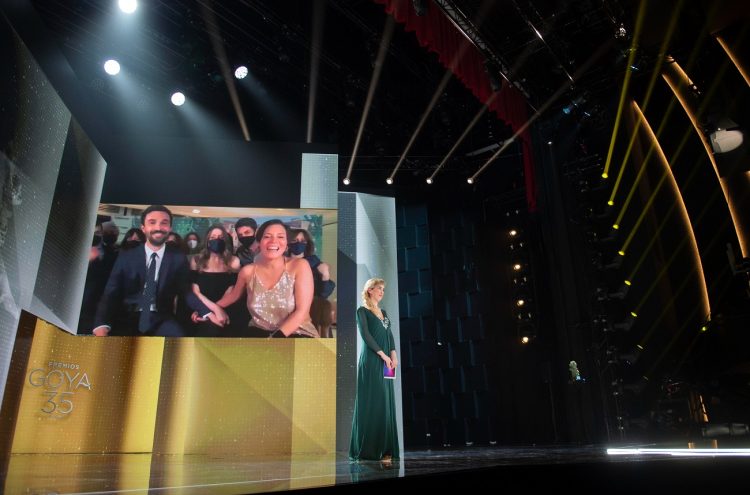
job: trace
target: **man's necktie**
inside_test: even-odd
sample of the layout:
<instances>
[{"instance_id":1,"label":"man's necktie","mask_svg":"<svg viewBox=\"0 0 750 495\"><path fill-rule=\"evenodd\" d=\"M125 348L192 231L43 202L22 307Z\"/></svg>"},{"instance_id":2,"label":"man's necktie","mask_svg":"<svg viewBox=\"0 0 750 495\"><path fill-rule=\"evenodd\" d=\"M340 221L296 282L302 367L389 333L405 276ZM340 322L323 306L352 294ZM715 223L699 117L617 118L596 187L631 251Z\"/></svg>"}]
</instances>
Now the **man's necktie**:
<instances>
[{"instance_id":1,"label":"man's necktie","mask_svg":"<svg viewBox=\"0 0 750 495\"><path fill-rule=\"evenodd\" d=\"M157 256L156 252L152 253L148 267L147 274L141 301L141 311L139 321L139 332L144 333L151 329L151 308L155 306L157 290L157 284L155 279L156 275Z\"/></svg>"}]
</instances>

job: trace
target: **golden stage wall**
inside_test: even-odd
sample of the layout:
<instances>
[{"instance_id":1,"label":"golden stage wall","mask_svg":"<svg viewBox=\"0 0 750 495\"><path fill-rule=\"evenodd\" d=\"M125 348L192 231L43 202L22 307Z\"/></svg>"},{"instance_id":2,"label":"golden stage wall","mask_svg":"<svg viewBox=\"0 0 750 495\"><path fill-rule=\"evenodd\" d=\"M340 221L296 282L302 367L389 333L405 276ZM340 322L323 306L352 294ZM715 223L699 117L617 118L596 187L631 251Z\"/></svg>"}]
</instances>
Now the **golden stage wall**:
<instances>
[{"instance_id":1,"label":"golden stage wall","mask_svg":"<svg viewBox=\"0 0 750 495\"><path fill-rule=\"evenodd\" d=\"M12 453L119 453L277 455L335 452L336 396L336 339L247 339L73 336L41 320L37 320L12 440Z\"/></svg>"}]
</instances>

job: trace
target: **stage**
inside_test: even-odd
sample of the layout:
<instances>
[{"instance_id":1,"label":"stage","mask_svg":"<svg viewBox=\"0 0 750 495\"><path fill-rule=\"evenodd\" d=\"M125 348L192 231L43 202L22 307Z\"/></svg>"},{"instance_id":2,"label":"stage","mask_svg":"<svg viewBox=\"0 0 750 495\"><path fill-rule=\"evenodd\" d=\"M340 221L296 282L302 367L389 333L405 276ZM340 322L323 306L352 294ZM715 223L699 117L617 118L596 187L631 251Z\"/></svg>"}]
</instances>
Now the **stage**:
<instances>
[{"instance_id":1,"label":"stage","mask_svg":"<svg viewBox=\"0 0 750 495\"><path fill-rule=\"evenodd\" d=\"M733 485L746 477L748 462L741 451L715 450L708 452L693 450L689 456L664 452L607 454L607 446L580 446L472 447L406 451L401 460L386 464L379 462L351 462L342 454L265 458L227 456L127 454L117 455L38 454L12 455L6 465L3 486L6 494L25 493L39 494L104 493L243 494L288 491L355 493L382 491L465 489L474 492L494 492L510 488L528 489L554 487L559 491L581 493L683 492L692 493ZM652 445L627 446L621 448L663 449L668 447ZM672 445L683 450L686 445Z\"/></svg>"}]
</instances>

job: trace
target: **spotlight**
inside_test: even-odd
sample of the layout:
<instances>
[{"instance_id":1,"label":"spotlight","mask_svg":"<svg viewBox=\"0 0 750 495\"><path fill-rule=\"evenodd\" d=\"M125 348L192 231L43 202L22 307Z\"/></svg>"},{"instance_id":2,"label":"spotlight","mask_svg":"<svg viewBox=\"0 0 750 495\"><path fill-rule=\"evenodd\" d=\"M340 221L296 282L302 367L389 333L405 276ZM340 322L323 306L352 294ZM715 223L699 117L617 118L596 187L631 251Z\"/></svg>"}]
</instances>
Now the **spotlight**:
<instances>
[{"instance_id":1,"label":"spotlight","mask_svg":"<svg viewBox=\"0 0 750 495\"><path fill-rule=\"evenodd\" d=\"M547 145L552 146L553 144L553 140L552 142L551 140L547 142Z\"/></svg>"},{"instance_id":2,"label":"spotlight","mask_svg":"<svg viewBox=\"0 0 750 495\"><path fill-rule=\"evenodd\" d=\"M618 228L619 230L619 225L617 224L613 224L612 228L617 230Z\"/></svg>"},{"instance_id":3,"label":"spotlight","mask_svg":"<svg viewBox=\"0 0 750 495\"><path fill-rule=\"evenodd\" d=\"M429 177L425 179L427 184L431 184L433 183L433 179Z\"/></svg>"},{"instance_id":4,"label":"spotlight","mask_svg":"<svg viewBox=\"0 0 750 495\"><path fill-rule=\"evenodd\" d=\"M137 0L119 0L118 3L119 8L125 13L130 14L134 12L137 8Z\"/></svg>"},{"instance_id":5,"label":"spotlight","mask_svg":"<svg viewBox=\"0 0 750 495\"><path fill-rule=\"evenodd\" d=\"M605 179L609 178L608 177L608 174L606 173L602 173L601 177Z\"/></svg>"},{"instance_id":6,"label":"spotlight","mask_svg":"<svg viewBox=\"0 0 750 495\"><path fill-rule=\"evenodd\" d=\"M467 178L467 182L468 184L472 184L474 183L474 179L472 177L468 177L470 178Z\"/></svg>"},{"instance_id":7,"label":"spotlight","mask_svg":"<svg viewBox=\"0 0 750 495\"><path fill-rule=\"evenodd\" d=\"M393 184L393 179L390 177L389 176L386 180L386 183L390 185Z\"/></svg>"},{"instance_id":8,"label":"spotlight","mask_svg":"<svg viewBox=\"0 0 750 495\"><path fill-rule=\"evenodd\" d=\"M619 250L621 251L618 251L618 254L621 256L625 256L625 252L623 250Z\"/></svg>"},{"instance_id":9,"label":"spotlight","mask_svg":"<svg viewBox=\"0 0 750 495\"><path fill-rule=\"evenodd\" d=\"M519 339L522 344L527 344L536 338L536 330L534 324L527 322L523 322L525 323L520 323L517 329L517 335Z\"/></svg>"},{"instance_id":10,"label":"spotlight","mask_svg":"<svg viewBox=\"0 0 750 495\"><path fill-rule=\"evenodd\" d=\"M607 204L610 206L613 206L614 205L614 201L612 200L608 200Z\"/></svg>"},{"instance_id":11,"label":"spotlight","mask_svg":"<svg viewBox=\"0 0 750 495\"><path fill-rule=\"evenodd\" d=\"M509 231L509 235L512 237L514 237L518 235L518 231L514 229L512 229Z\"/></svg>"},{"instance_id":12,"label":"spotlight","mask_svg":"<svg viewBox=\"0 0 750 495\"><path fill-rule=\"evenodd\" d=\"M525 300L523 299L519 299L516 301L516 305L519 307L520 307L524 306L525 302Z\"/></svg>"},{"instance_id":13,"label":"spotlight","mask_svg":"<svg viewBox=\"0 0 750 495\"><path fill-rule=\"evenodd\" d=\"M743 134L741 130L737 129L725 129L719 128L710 134L710 142L714 153L724 153L732 151L742 145L743 141Z\"/></svg>"},{"instance_id":14,"label":"spotlight","mask_svg":"<svg viewBox=\"0 0 750 495\"><path fill-rule=\"evenodd\" d=\"M185 102L185 95L180 92L176 92L172 94L171 98L171 102L176 106L180 106L184 104Z\"/></svg>"},{"instance_id":15,"label":"spotlight","mask_svg":"<svg viewBox=\"0 0 750 495\"><path fill-rule=\"evenodd\" d=\"M120 71L120 65L117 61L113 59L108 59L104 64L104 69L107 74L112 75L117 75Z\"/></svg>"},{"instance_id":16,"label":"spotlight","mask_svg":"<svg viewBox=\"0 0 750 495\"><path fill-rule=\"evenodd\" d=\"M513 266L513 270L516 271L520 271L522 269L522 265L519 263L515 263Z\"/></svg>"},{"instance_id":17,"label":"spotlight","mask_svg":"<svg viewBox=\"0 0 750 495\"><path fill-rule=\"evenodd\" d=\"M343 179L343 184L345 185L349 185L350 183L350 179L347 177Z\"/></svg>"},{"instance_id":18,"label":"spotlight","mask_svg":"<svg viewBox=\"0 0 750 495\"><path fill-rule=\"evenodd\" d=\"M237 67L234 73L235 77L238 79L244 79L248 74L248 68L245 66L240 66L238 67Z\"/></svg>"}]
</instances>

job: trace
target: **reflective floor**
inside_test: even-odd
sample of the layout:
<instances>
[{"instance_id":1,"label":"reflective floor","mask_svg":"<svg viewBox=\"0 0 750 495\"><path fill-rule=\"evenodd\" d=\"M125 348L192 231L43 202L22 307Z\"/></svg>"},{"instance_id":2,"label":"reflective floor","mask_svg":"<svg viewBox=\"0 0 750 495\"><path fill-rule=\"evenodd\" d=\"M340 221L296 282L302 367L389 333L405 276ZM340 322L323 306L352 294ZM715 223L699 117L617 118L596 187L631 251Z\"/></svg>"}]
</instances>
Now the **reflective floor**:
<instances>
[{"instance_id":1,"label":"reflective floor","mask_svg":"<svg viewBox=\"0 0 750 495\"><path fill-rule=\"evenodd\" d=\"M194 456L160 456L148 454L110 455L31 455L12 455L4 464L3 494L102 493L245 494L305 489L305 493L321 491L361 493L365 490L412 490L420 493L425 489L469 489L482 492L495 492L499 487L540 488L554 484L567 494L569 488L577 493L623 493L661 491L690 493L731 487L734 480L746 480L750 467L750 452L714 450L678 452L625 450L616 455L608 454L605 446L534 447L478 447L415 451L407 451L401 460L386 464L378 462L350 463L346 456L334 454L271 459ZM641 446L656 449L653 445Z\"/></svg>"}]
</instances>

